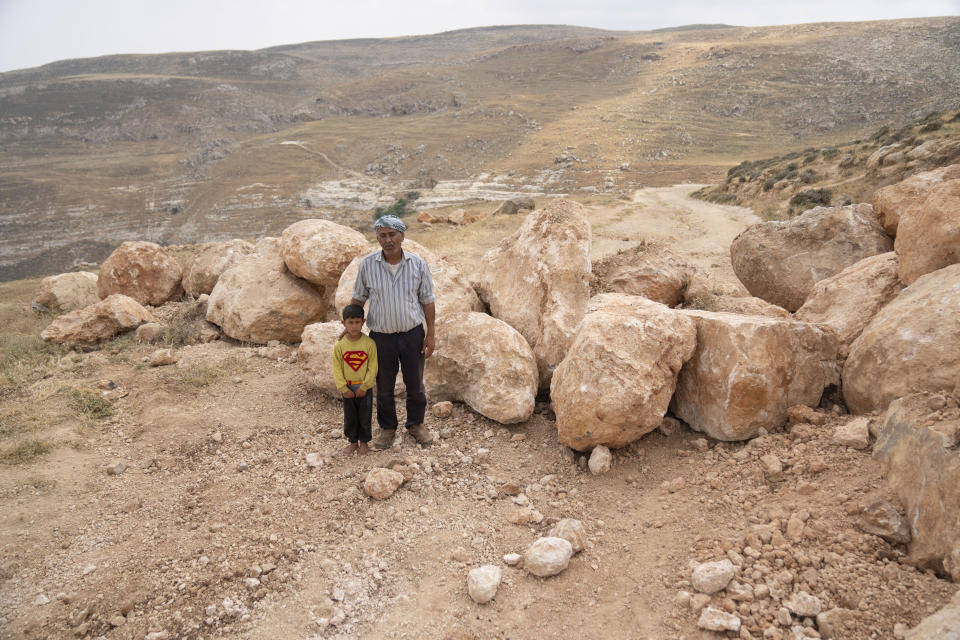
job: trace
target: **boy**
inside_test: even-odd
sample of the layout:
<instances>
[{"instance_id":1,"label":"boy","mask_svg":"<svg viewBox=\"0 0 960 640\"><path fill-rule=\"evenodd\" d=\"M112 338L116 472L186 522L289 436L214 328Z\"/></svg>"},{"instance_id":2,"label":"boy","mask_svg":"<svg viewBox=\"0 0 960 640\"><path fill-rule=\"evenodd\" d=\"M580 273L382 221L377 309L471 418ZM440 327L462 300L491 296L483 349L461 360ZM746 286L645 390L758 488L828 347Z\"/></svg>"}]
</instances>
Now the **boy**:
<instances>
[{"instance_id":1,"label":"boy","mask_svg":"<svg viewBox=\"0 0 960 640\"><path fill-rule=\"evenodd\" d=\"M362 456L368 452L368 443L371 439L372 395L371 390L374 386L378 369L376 343L361 331L365 320L363 306L349 305L343 309L342 318L346 333L335 343L332 356L333 375L337 388L343 396L344 418L344 434L350 443L344 451L345 456L357 452Z\"/></svg>"}]
</instances>

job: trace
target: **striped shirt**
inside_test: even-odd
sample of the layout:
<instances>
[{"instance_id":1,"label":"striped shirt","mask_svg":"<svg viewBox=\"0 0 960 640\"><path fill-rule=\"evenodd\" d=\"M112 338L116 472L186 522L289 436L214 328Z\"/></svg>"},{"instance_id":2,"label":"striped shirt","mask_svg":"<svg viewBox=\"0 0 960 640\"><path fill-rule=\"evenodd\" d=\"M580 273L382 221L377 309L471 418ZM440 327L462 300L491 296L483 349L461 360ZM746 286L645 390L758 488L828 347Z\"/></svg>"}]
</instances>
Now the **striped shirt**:
<instances>
[{"instance_id":1,"label":"striped shirt","mask_svg":"<svg viewBox=\"0 0 960 640\"><path fill-rule=\"evenodd\" d=\"M434 286L429 267L425 260L406 251L402 251L402 259L395 275L391 272L389 263L384 260L382 249L366 256L361 260L357 277L355 281L352 297L361 302L370 301L366 322L371 331L382 333L399 333L411 330L425 321L423 306L434 302Z\"/></svg>"}]
</instances>

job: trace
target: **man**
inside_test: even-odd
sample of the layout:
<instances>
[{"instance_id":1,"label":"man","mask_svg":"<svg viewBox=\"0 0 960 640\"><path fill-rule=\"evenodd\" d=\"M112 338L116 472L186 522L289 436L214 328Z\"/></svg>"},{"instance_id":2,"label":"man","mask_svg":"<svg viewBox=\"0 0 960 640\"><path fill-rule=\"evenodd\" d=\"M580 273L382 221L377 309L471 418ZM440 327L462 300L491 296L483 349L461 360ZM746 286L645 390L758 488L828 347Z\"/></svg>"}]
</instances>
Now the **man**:
<instances>
[{"instance_id":1,"label":"man","mask_svg":"<svg viewBox=\"0 0 960 640\"><path fill-rule=\"evenodd\" d=\"M423 424L426 402L423 374L425 360L432 354L435 344L434 327L435 311L433 282L428 265L421 257L402 251L406 225L396 216L382 216L376 220L374 227L381 250L370 254L361 260L350 304L363 305L368 299L370 304L366 323L377 348L379 367L376 378L377 420L381 430L373 443L375 449L389 449L392 445L398 424L394 394L397 372L401 369L406 391L406 428L419 444L428 445L433 439Z\"/></svg>"}]
</instances>

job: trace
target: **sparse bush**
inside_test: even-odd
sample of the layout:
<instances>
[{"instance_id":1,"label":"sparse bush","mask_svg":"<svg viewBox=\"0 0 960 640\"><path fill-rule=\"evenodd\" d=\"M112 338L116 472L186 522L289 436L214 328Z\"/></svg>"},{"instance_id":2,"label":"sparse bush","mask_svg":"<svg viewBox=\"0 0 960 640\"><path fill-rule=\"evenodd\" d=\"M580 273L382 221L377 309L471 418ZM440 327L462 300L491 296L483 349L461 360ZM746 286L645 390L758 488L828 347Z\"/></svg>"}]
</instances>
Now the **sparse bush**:
<instances>
[{"instance_id":1,"label":"sparse bush","mask_svg":"<svg viewBox=\"0 0 960 640\"><path fill-rule=\"evenodd\" d=\"M11 449L4 452L0 458L4 463L11 464L20 464L28 462L51 451L53 447L50 443L42 440L31 439L22 442Z\"/></svg>"},{"instance_id":2,"label":"sparse bush","mask_svg":"<svg viewBox=\"0 0 960 640\"><path fill-rule=\"evenodd\" d=\"M840 152L838 148L832 147L830 148L824 149L822 154L824 159L828 161L832 160L839 156Z\"/></svg>"},{"instance_id":3,"label":"sparse bush","mask_svg":"<svg viewBox=\"0 0 960 640\"><path fill-rule=\"evenodd\" d=\"M829 204L833 193L829 189L823 188L821 189L814 189L802 191L792 196L789 202L791 211L803 211L818 206L825 206Z\"/></svg>"},{"instance_id":4,"label":"sparse bush","mask_svg":"<svg viewBox=\"0 0 960 640\"><path fill-rule=\"evenodd\" d=\"M812 170L808 169L799 174L799 180L805 184L810 184L816 181L817 179L816 173Z\"/></svg>"},{"instance_id":5,"label":"sparse bush","mask_svg":"<svg viewBox=\"0 0 960 640\"><path fill-rule=\"evenodd\" d=\"M785 168L789 171L796 171L798 168L798 164L795 162L790 162Z\"/></svg>"},{"instance_id":6,"label":"sparse bush","mask_svg":"<svg viewBox=\"0 0 960 640\"><path fill-rule=\"evenodd\" d=\"M769 178L763 182L762 187L762 191L767 192L771 190L774 186L776 182L773 178Z\"/></svg>"},{"instance_id":7,"label":"sparse bush","mask_svg":"<svg viewBox=\"0 0 960 640\"><path fill-rule=\"evenodd\" d=\"M919 133L927 133L932 132L938 130L942 128L943 124L940 120L934 122L930 122L924 125L919 129Z\"/></svg>"},{"instance_id":8,"label":"sparse bush","mask_svg":"<svg viewBox=\"0 0 960 640\"><path fill-rule=\"evenodd\" d=\"M811 163L817 160L819 156L817 155L819 154L813 153L815 154L810 154L805 156L803 159L803 164L806 165Z\"/></svg>"},{"instance_id":9,"label":"sparse bush","mask_svg":"<svg viewBox=\"0 0 960 640\"><path fill-rule=\"evenodd\" d=\"M883 126L873 134L867 139L871 142L878 142L889 135L890 131L889 126Z\"/></svg>"},{"instance_id":10,"label":"sparse bush","mask_svg":"<svg viewBox=\"0 0 960 640\"><path fill-rule=\"evenodd\" d=\"M960 121L960 111L958 111L954 116L950 118L949 122L951 123Z\"/></svg>"},{"instance_id":11,"label":"sparse bush","mask_svg":"<svg viewBox=\"0 0 960 640\"><path fill-rule=\"evenodd\" d=\"M734 194L723 192L718 192L707 195L705 199L710 202L717 204L731 204L736 203L737 199L736 195Z\"/></svg>"},{"instance_id":12,"label":"sparse bush","mask_svg":"<svg viewBox=\"0 0 960 640\"><path fill-rule=\"evenodd\" d=\"M75 411L90 418L96 419L108 417L113 415L113 409L111 403L106 399L95 393L74 388L69 390L71 400L71 404Z\"/></svg>"}]
</instances>

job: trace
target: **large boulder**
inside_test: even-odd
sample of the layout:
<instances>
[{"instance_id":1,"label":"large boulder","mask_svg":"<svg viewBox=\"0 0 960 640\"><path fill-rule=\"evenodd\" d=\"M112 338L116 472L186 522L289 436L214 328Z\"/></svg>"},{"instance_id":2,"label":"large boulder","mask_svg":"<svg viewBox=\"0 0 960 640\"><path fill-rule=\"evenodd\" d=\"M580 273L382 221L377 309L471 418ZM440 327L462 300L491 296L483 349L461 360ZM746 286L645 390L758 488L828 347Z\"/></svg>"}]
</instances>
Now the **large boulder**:
<instances>
[{"instance_id":1,"label":"large boulder","mask_svg":"<svg viewBox=\"0 0 960 640\"><path fill-rule=\"evenodd\" d=\"M169 300L180 296L181 290L182 268L162 247L154 243L138 241L139 242L123 242L101 265L98 276L98 295L102 299L116 293L127 295L141 304L160 305Z\"/></svg>"},{"instance_id":2,"label":"large boulder","mask_svg":"<svg viewBox=\"0 0 960 640\"><path fill-rule=\"evenodd\" d=\"M560 442L576 450L587 451L600 444L610 447L623 447L658 427L667 411L681 366L693 355L696 339L696 326L690 318L643 297L620 294L602 294L590 300L587 311L563 360L555 370L551 385L551 398Z\"/></svg>"},{"instance_id":3,"label":"large boulder","mask_svg":"<svg viewBox=\"0 0 960 640\"><path fill-rule=\"evenodd\" d=\"M297 351L297 359L300 367L310 382L324 393L336 398L342 397L334 381L332 370L331 357L335 344L343 333L344 327L340 321L308 324L301 333L301 343Z\"/></svg>"},{"instance_id":4,"label":"large boulder","mask_svg":"<svg viewBox=\"0 0 960 640\"><path fill-rule=\"evenodd\" d=\"M954 179L933 187L925 197L903 210L894 247L899 259L899 278L905 284L910 286L918 277L960 261L960 179Z\"/></svg>"},{"instance_id":5,"label":"large boulder","mask_svg":"<svg viewBox=\"0 0 960 640\"><path fill-rule=\"evenodd\" d=\"M776 318L784 318L789 319L793 317L786 309L752 296L739 296L717 295L707 294L687 301L686 308L698 309L707 311L726 312L744 315L755 315Z\"/></svg>"},{"instance_id":6,"label":"large boulder","mask_svg":"<svg viewBox=\"0 0 960 640\"><path fill-rule=\"evenodd\" d=\"M583 317L589 297L591 227L580 204L564 199L556 199L543 209L531 213L517 232L484 255L481 262L478 290L482 299L488 304L492 315L503 320L519 331L531 346L537 359L541 389L548 389L554 369L562 361L575 329Z\"/></svg>"},{"instance_id":7,"label":"large boulder","mask_svg":"<svg viewBox=\"0 0 960 640\"><path fill-rule=\"evenodd\" d=\"M52 343L76 345L94 345L143 324L154 320L150 312L132 298L121 294L112 294L101 301L89 306L58 317L39 334L42 340Z\"/></svg>"},{"instance_id":8,"label":"large boulder","mask_svg":"<svg viewBox=\"0 0 960 640\"><path fill-rule=\"evenodd\" d=\"M81 309L100 301L97 288L98 278L97 274L89 272L71 272L47 277L42 279L39 289L33 300L34 307L43 310L47 310L63 313Z\"/></svg>"},{"instance_id":9,"label":"large boulder","mask_svg":"<svg viewBox=\"0 0 960 640\"><path fill-rule=\"evenodd\" d=\"M224 271L238 263L242 258L254 253L254 244L241 240L235 239L230 241L205 243L202 247L190 260L187 264L183 275L183 287L186 292L195 297L211 292L220 276Z\"/></svg>"},{"instance_id":10,"label":"large boulder","mask_svg":"<svg viewBox=\"0 0 960 640\"><path fill-rule=\"evenodd\" d=\"M670 306L675 306L683 301L685 292L694 270L682 261L669 250L663 247L642 245L631 249L623 250L601 260L594 265L593 272L598 281L597 287L602 291L616 292L645 297L651 300Z\"/></svg>"},{"instance_id":11,"label":"large boulder","mask_svg":"<svg viewBox=\"0 0 960 640\"><path fill-rule=\"evenodd\" d=\"M206 318L210 322L219 325L226 335L238 340L261 343L277 340L293 343L299 341L305 326L323 318L327 306L323 298L311 284L290 274L282 261L275 257L261 257L249 256L221 275L208 300Z\"/></svg>"},{"instance_id":12,"label":"large boulder","mask_svg":"<svg viewBox=\"0 0 960 640\"><path fill-rule=\"evenodd\" d=\"M960 263L922 276L879 311L851 345L843 370L843 395L848 408L856 414L885 409L894 399L916 392L954 391L960 378Z\"/></svg>"},{"instance_id":13,"label":"large boulder","mask_svg":"<svg viewBox=\"0 0 960 640\"><path fill-rule=\"evenodd\" d=\"M757 436L761 429L772 430L787 420L787 410L794 405L816 406L825 387L838 381L836 368L837 338L831 331L811 324L790 320L692 310L681 311L697 325L697 345L692 357L681 369L671 407L673 413L695 429L719 440L732 441L743 440Z\"/></svg>"},{"instance_id":14,"label":"large boulder","mask_svg":"<svg viewBox=\"0 0 960 640\"><path fill-rule=\"evenodd\" d=\"M924 618L914 627L906 632L903 636L904 640L960 640L960 592L956 592L950 602L940 609Z\"/></svg>"},{"instance_id":15,"label":"large boulder","mask_svg":"<svg viewBox=\"0 0 960 640\"><path fill-rule=\"evenodd\" d=\"M901 216L904 210L918 202L924 200L929 191L946 180L960 179L960 165L953 165L926 172L918 173L898 183L887 186L877 190L872 197L873 212L881 225L890 236L897 236Z\"/></svg>"},{"instance_id":16,"label":"large boulder","mask_svg":"<svg viewBox=\"0 0 960 640\"><path fill-rule=\"evenodd\" d=\"M949 574L954 581L960 581L960 451L956 448L960 440L960 409L957 399L947 394L913 394L892 402L881 419L873 455L885 465L885 483L897 496L905 508L910 530L909 557L918 566Z\"/></svg>"},{"instance_id":17,"label":"large boulder","mask_svg":"<svg viewBox=\"0 0 960 640\"><path fill-rule=\"evenodd\" d=\"M857 204L840 207L816 207L791 220L766 222L753 225L739 234L731 244L731 258L734 271L751 294L793 312L805 302L815 283L833 275L867 257L891 251L894 243L873 217L871 204Z\"/></svg>"},{"instance_id":18,"label":"large boulder","mask_svg":"<svg viewBox=\"0 0 960 640\"><path fill-rule=\"evenodd\" d=\"M897 256L893 251L862 260L837 274L816 283L810 296L804 304L794 315L798 320L827 325L837 334L840 343L839 356L841 360L845 359L849 351L849 347L878 311L888 304L904 288L897 275L898 265Z\"/></svg>"},{"instance_id":19,"label":"large boulder","mask_svg":"<svg viewBox=\"0 0 960 640\"><path fill-rule=\"evenodd\" d=\"M483 306L477 294L455 263L444 257L441 257L414 241L405 238L403 245L403 250L418 256L425 260L429 266L434 283L435 303L437 317L451 313L483 310ZM339 313L351 300L360 261L364 256L357 256L345 269L339 279L334 298L334 304Z\"/></svg>"},{"instance_id":20,"label":"large boulder","mask_svg":"<svg viewBox=\"0 0 960 640\"><path fill-rule=\"evenodd\" d=\"M523 422L530 418L533 412L538 385L536 361L531 348L520 334L506 323L490 316L475 312L446 313L436 320L436 351L426 362L424 380L428 395L435 400L462 401L482 415L505 424Z\"/></svg>"},{"instance_id":21,"label":"large boulder","mask_svg":"<svg viewBox=\"0 0 960 640\"><path fill-rule=\"evenodd\" d=\"M371 244L361 233L353 229L330 221L318 219L307 219L292 224L281 233L281 251L285 264L292 273L324 289L335 289L343 272L354 258L365 255L371 251Z\"/></svg>"}]
</instances>

